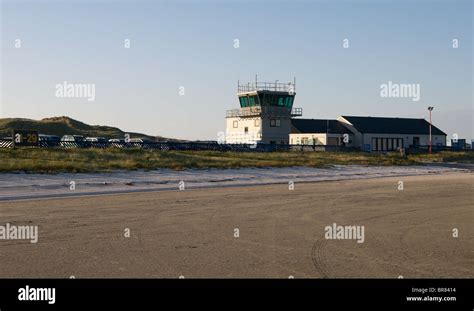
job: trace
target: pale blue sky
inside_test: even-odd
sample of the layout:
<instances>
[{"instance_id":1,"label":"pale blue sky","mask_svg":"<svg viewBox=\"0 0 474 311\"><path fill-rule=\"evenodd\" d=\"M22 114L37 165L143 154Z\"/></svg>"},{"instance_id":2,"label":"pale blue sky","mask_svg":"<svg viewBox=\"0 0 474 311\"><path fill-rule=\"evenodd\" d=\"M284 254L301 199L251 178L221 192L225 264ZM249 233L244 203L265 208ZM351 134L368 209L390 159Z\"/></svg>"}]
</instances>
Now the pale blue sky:
<instances>
[{"instance_id":1,"label":"pale blue sky","mask_svg":"<svg viewBox=\"0 0 474 311\"><path fill-rule=\"evenodd\" d=\"M3 0L1 9L2 95L1 117L22 117L38 119L53 116L66 115L87 123L117 126L124 130L171 137L193 139L217 139L217 132L225 130L225 110L239 107L236 95L237 81L253 81L256 73L262 81L291 81L296 76L296 94L295 107L302 107L304 118L335 118L339 115L352 115L428 117L426 106L434 106L434 123L450 135L457 133L462 138L474 139L473 120L473 34L472 29L473 1L233 1L229 2L207 1L15 1ZM415 102L408 98L388 99L379 97L380 84L390 81L404 83L421 83L421 101ZM96 99L92 102L82 99L55 98L55 85L64 81L75 83L95 83ZM122 42L128 37L131 41L131 49L125 49ZM350 47L343 50L342 41L345 37L349 39ZM459 49L452 49L453 38L459 39ZM15 48L15 39L22 39L22 48ZM179 96L179 86L185 86L185 96ZM234 39L240 39L240 48L234 49Z\"/></svg>"}]
</instances>

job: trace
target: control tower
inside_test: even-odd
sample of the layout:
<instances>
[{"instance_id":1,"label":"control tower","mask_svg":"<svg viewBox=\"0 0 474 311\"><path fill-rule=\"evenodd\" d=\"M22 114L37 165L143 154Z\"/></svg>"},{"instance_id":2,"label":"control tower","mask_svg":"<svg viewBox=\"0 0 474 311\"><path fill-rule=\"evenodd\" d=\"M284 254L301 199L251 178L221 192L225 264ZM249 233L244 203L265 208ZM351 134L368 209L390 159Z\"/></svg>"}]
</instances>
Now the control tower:
<instances>
[{"instance_id":1,"label":"control tower","mask_svg":"<svg viewBox=\"0 0 474 311\"><path fill-rule=\"evenodd\" d=\"M253 144L257 143L272 144L288 144L291 130L291 117L302 116L302 108L293 108L295 96L295 81L286 83L272 82L259 82L257 80L253 83L241 84L238 82L237 94L240 105L239 109L228 110L226 113L226 143L233 144Z\"/></svg>"}]
</instances>

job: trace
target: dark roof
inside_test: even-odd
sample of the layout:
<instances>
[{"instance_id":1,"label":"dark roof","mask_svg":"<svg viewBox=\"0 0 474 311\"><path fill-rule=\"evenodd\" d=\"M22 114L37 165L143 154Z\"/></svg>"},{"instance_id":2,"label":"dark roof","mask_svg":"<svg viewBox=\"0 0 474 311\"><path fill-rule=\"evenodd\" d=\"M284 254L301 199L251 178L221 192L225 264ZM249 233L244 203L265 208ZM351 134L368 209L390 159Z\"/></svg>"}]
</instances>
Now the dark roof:
<instances>
[{"instance_id":1,"label":"dark roof","mask_svg":"<svg viewBox=\"0 0 474 311\"><path fill-rule=\"evenodd\" d=\"M429 135L429 122L424 119L398 118L382 117L370 117L348 116L341 116L353 125L355 129L362 133L396 134L414 134ZM438 128L432 125L432 135L448 135Z\"/></svg>"},{"instance_id":2,"label":"dark roof","mask_svg":"<svg viewBox=\"0 0 474 311\"><path fill-rule=\"evenodd\" d=\"M347 128L338 121L337 120L315 119L291 119L292 125L291 133L324 133L343 134L345 133L352 134L352 131Z\"/></svg>"}]
</instances>

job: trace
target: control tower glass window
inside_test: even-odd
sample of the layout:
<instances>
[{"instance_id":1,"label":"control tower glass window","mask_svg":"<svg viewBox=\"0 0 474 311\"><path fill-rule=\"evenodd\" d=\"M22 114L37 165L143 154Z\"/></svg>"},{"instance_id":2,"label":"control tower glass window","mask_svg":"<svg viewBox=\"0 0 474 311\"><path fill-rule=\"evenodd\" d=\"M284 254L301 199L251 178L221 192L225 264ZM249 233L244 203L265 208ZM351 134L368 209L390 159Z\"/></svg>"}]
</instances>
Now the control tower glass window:
<instances>
[{"instance_id":1,"label":"control tower glass window","mask_svg":"<svg viewBox=\"0 0 474 311\"><path fill-rule=\"evenodd\" d=\"M247 107L248 107L248 98L245 96L241 96L243 97L239 97L240 105L242 108Z\"/></svg>"},{"instance_id":2,"label":"control tower glass window","mask_svg":"<svg viewBox=\"0 0 474 311\"><path fill-rule=\"evenodd\" d=\"M257 96L249 96L249 106L252 107L257 106L258 104L258 100Z\"/></svg>"},{"instance_id":3,"label":"control tower glass window","mask_svg":"<svg viewBox=\"0 0 474 311\"><path fill-rule=\"evenodd\" d=\"M258 95L254 95L240 96L239 99L241 108L249 107L262 106L285 107L291 109L293 105L294 100L294 96L290 95L278 94L259 93Z\"/></svg>"},{"instance_id":4,"label":"control tower glass window","mask_svg":"<svg viewBox=\"0 0 474 311\"><path fill-rule=\"evenodd\" d=\"M239 99L241 108L250 107L259 106L259 101L257 96L240 96Z\"/></svg>"},{"instance_id":5,"label":"control tower glass window","mask_svg":"<svg viewBox=\"0 0 474 311\"><path fill-rule=\"evenodd\" d=\"M292 108L294 98L291 96L280 96L282 97L278 97L278 104L276 104L280 107L283 107Z\"/></svg>"}]
</instances>

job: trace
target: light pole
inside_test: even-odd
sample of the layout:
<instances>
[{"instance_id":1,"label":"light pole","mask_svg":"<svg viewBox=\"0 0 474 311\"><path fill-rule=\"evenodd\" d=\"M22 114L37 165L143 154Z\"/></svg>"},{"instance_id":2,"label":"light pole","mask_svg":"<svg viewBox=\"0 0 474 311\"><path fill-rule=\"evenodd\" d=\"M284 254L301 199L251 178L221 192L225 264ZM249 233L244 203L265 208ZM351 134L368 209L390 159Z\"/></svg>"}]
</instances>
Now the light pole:
<instances>
[{"instance_id":1,"label":"light pole","mask_svg":"<svg viewBox=\"0 0 474 311\"><path fill-rule=\"evenodd\" d=\"M429 134L429 152L431 155L432 151L432 110L435 108L431 106L428 107L428 108L430 116Z\"/></svg>"}]
</instances>

